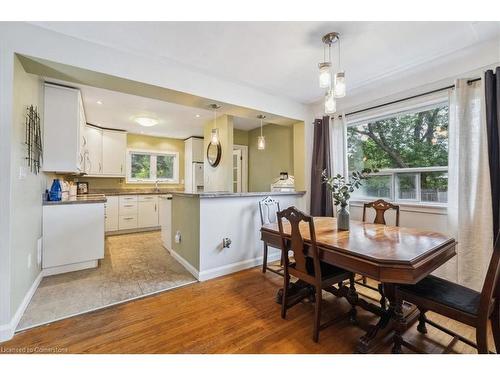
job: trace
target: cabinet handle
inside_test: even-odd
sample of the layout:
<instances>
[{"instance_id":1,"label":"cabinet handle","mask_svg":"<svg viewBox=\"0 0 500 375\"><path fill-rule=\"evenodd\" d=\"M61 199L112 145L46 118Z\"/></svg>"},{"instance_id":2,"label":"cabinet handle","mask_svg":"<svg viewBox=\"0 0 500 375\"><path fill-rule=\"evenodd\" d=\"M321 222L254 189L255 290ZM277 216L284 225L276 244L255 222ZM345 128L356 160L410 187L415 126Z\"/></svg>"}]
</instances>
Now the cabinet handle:
<instances>
[{"instance_id":1,"label":"cabinet handle","mask_svg":"<svg viewBox=\"0 0 500 375\"><path fill-rule=\"evenodd\" d=\"M155 204L155 213L157 210L157 204Z\"/></svg>"},{"instance_id":2,"label":"cabinet handle","mask_svg":"<svg viewBox=\"0 0 500 375\"><path fill-rule=\"evenodd\" d=\"M126 217L122 219L126 220L132 220L135 218L129 217Z\"/></svg>"},{"instance_id":3,"label":"cabinet handle","mask_svg":"<svg viewBox=\"0 0 500 375\"><path fill-rule=\"evenodd\" d=\"M99 164L99 172L102 172L102 166L100 161Z\"/></svg>"},{"instance_id":4,"label":"cabinet handle","mask_svg":"<svg viewBox=\"0 0 500 375\"><path fill-rule=\"evenodd\" d=\"M124 205L124 207L134 207L134 205Z\"/></svg>"},{"instance_id":5,"label":"cabinet handle","mask_svg":"<svg viewBox=\"0 0 500 375\"><path fill-rule=\"evenodd\" d=\"M121 164L120 171L120 173L123 173L123 164Z\"/></svg>"}]
</instances>

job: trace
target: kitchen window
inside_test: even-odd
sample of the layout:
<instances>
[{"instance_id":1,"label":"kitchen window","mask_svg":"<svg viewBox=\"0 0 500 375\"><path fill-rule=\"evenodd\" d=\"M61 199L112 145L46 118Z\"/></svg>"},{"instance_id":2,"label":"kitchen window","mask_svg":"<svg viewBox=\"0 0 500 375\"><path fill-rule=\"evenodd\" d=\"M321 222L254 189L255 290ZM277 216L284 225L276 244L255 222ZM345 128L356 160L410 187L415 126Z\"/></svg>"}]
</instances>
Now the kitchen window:
<instances>
[{"instance_id":1,"label":"kitchen window","mask_svg":"<svg viewBox=\"0 0 500 375\"><path fill-rule=\"evenodd\" d=\"M154 183L157 181L161 183L179 183L179 154L176 152L156 152L141 150L128 150L127 155L127 182L142 183Z\"/></svg>"},{"instance_id":2,"label":"kitchen window","mask_svg":"<svg viewBox=\"0 0 500 375\"><path fill-rule=\"evenodd\" d=\"M443 101L401 112L386 113L382 116L347 122L347 156L349 172L365 168L378 169L353 195L353 199L372 200L379 198L389 201L422 205L443 205L447 204L448 172L448 101Z\"/></svg>"}]
</instances>

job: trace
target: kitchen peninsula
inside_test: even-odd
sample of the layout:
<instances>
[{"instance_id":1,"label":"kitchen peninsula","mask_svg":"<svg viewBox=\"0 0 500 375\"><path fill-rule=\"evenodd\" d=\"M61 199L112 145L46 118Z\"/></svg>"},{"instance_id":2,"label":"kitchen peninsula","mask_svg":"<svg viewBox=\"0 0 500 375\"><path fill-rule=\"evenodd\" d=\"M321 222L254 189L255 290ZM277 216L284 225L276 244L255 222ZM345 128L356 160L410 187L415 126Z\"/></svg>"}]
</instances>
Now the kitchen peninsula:
<instances>
[{"instance_id":1,"label":"kitchen peninsula","mask_svg":"<svg viewBox=\"0 0 500 375\"><path fill-rule=\"evenodd\" d=\"M267 196L271 196L280 202L281 207L295 206L301 210L305 209L304 191L296 192L258 192L238 193L220 192L186 193L176 192L172 193L172 220L172 243L171 254L181 263L200 281L206 280L262 264L262 243L259 230L261 225L258 202ZM270 251L268 261L278 260L280 256L278 250ZM222 244L224 239L230 244L226 247Z\"/></svg>"}]
</instances>

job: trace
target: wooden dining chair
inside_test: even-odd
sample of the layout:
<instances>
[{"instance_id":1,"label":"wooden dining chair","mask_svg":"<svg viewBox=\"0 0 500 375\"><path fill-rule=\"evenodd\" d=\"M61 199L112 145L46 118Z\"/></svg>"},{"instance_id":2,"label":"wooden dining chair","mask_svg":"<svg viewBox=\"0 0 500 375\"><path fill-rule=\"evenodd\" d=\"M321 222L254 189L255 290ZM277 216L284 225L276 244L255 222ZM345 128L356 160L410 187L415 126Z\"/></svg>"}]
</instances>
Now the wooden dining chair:
<instances>
[{"instance_id":1,"label":"wooden dining chair","mask_svg":"<svg viewBox=\"0 0 500 375\"><path fill-rule=\"evenodd\" d=\"M454 337L442 353L449 353L457 341L461 341L477 349L480 354L489 353L488 346L488 319L491 323L492 331L497 354L500 354L500 249L500 231L497 235L492 256L481 293L438 277L430 275L415 285L401 285L396 289L397 298L416 305L420 312L417 330L423 334L427 333L426 323ZM475 328L476 332L476 343L428 319L425 315L427 311L432 311ZM400 352L401 346L405 346L414 351L421 352L418 348L404 341L401 335L403 327L399 326L394 337L394 343L393 352Z\"/></svg>"},{"instance_id":2,"label":"wooden dining chair","mask_svg":"<svg viewBox=\"0 0 500 375\"><path fill-rule=\"evenodd\" d=\"M336 319L321 325L322 290L336 284L340 286L346 280L350 280L350 286L349 291L350 295L357 297L354 282L354 274L345 270L323 262L319 260L319 256L313 217L305 214L293 206L277 213L279 231L281 238L281 242L284 265L284 284L282 296L281 311L282 318L285 319L288 306L287 296L291 275L314 287L315 295L315 311L313 331L313 340L318 343L319 337L319 331L334 323ZM308 229L310 237L310 256L306 256L306 251L308 247L303 238L301 231L299 227L301 222L307 223L302 228L303 231ZM283 219L286 219L291 228L290 236L285 235ZM356 310L352 305L349 315L354 321L356 316ZM288 252L289 248L293 252L294 262L290 261Z\"/></svg>"},{"instance_id":3,"label":"wooden dining chair","mask_svg":"<svg viewBox=\"0 0 500 375\"><path fill-rule=\"evenodd\" d=\"M280 209L279 201L274 199L270 196L267 196L259 202L259 209L260 213L261 225L276 223L277 221L277 213ZM283 257L281 257L280 266L277 270L272 268L268 266L268 244L264 241L263 248L263 258L262 271L264 274L268 270L279 275L283 276Z\"/></svg>"},{"instance_id":4,"label":"wooden dining chair","mask_svg":"<svg viewBox=\"0 0 500 375\"><path fill-rule=\"evenodd\" d=\"M363 208L362 221L366 223L366 213L368 208L373 208L375 211L375 217L373 223L378 224L386 225L385 213L389 210L396 210L395 219L395 226L399 226L400 216L400 209L399 205L395 205L385 201L386 200L379 199L378 200L364 204ZM367 285L367 280L366 276L362 276L361 279L362 283L360 285L379 292L381 295L380 304L384 309L386 305L386 301L384 293L382 288L382 284L379 284L378 288L370 287L372 286Z\"/></svg>"}]
</instances>

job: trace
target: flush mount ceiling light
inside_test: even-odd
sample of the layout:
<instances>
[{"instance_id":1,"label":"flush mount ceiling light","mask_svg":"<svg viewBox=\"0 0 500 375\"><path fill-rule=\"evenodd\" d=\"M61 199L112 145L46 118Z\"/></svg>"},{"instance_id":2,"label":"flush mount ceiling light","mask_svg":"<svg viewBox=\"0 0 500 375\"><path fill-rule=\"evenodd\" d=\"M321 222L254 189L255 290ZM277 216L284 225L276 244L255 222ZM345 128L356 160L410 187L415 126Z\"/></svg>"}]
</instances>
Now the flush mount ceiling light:
<instances>
[{"instance_id":1,"label":"flush mount ceiling light","mask_svg":"<svg viewBox=\"0 0 500 375\"><path fill-rule=\"evenodd\" d=\"M217 118L217 110L221 108L221 106L217 104L211 104L210 107L214 112L214 119L213 126L211 132L211 143L216 146L219 142L219 130L217 127L217 122L216 124Z\"/></svg>"},{"instance_id":2,"label":"flush mount ceiling light","mask_svg":"<svg viewBox=\"0 0 500 375\"><path fill-rule=\"evenodd\" d=\"M265 148L265 138L263 135L263 121L266 117L266 116L261 114L256 117L260 119L260 136L258 136L257 145L258 150L264 150Z\"/></svg>"},{"instance_id":3,"label":"flush mount ceiling light","mask_svg":"<svg viewBox=\"0 0 500 375\"><path fill-rule=\"evenodd\" d=\"M324 44L324 55L323 62L319 63L319 87L327 89L325 96L325 113L330 114L335 113L336 109L336 103L335 99L343 97L346 95L346 89L345 72L341 70L340 59L340 34L337 32L332 32L323 36L322 41ZM331 52L331 48L333 43L337 43L338 47L338 65L332 80L332 71L334 68ZM328 59L326 52L328 46Z\"/></svg>"},{"instance_id":4,"label":"flush mount ceiling light","mask_svg":"<svg viewBox=\"0 0 500 375\"><path fill-rule=\"evenodd\" d=\"M99 99L96 103L99 105L102 105L104 103L100 100Z\"/></svg>"},{"instance_id":5,"label":"flush mount ceiling light","mask_svg":"<svg viewBox=\"0 0 500 375\"><path fill-rule=\"evenodd\" d=\"M158 124L158 120L155 119L150 117L136 117L135 120L139 125L146 127L150 127L154 126Z\"/></svg>"}]
</instances>

